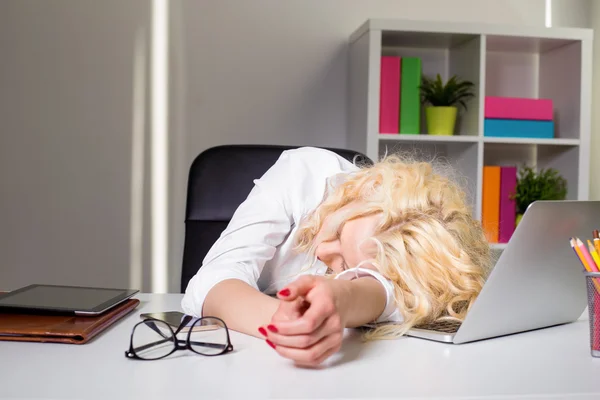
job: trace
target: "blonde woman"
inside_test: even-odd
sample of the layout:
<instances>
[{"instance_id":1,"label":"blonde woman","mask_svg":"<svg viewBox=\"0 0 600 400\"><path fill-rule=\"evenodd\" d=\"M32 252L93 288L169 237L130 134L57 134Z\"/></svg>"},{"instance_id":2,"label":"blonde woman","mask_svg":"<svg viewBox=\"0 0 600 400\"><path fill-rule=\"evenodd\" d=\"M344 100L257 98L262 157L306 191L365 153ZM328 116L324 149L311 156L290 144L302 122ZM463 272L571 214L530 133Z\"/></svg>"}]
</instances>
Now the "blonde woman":
<instances>
[{"instance_id":1,"label":"blonde woman","mask_svg":"<svg viewBox=\"0 0 600 400\"><path fill-rule=\"evenodd\" d=\"M248 197L238 208L229 225L208 253L199 271L189 282L182 304L183 310L190 315L220 317L234 330L262 338L281 355L303 365L318 365L341 348L344 329L383 322L368 334L370 338L392 338L400 336L413 326L446 318L462 319L481 290L489 264L489 247L479 223L473 219L463 193L455 183L434 171L429 163L404 161L392 155L368 167L360 167L325 149L301 148L284 152L276 163L258 180Z\"/></svg>"}]
</instances>

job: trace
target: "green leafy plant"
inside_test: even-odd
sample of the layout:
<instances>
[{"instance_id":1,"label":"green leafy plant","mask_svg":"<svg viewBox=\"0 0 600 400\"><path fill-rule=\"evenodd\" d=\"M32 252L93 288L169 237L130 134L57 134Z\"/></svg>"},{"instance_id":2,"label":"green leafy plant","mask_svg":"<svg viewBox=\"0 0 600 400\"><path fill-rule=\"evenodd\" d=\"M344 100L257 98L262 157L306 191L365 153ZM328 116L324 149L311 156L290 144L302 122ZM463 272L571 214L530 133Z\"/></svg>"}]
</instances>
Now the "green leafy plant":
<instances>
[{"instance_id":1,"label":"green leafy plant","mask_svg":"<svg viewBox=\"0 0 600 400\"><path fill-rule=\"evenodd\" d=\"M567 181L554 169L550 168L546 169L542 169L537 173L532 167L524 166L519 169L515 193L513 197L516 203L517 213L523 214L531 203L537 200L565 200L567 193Z\"/></svg>"},{"instance_id":2,"label":"green leafy plant","mask_svg":"<svg viewBox=\"0 0 600 400\"><path fill-rule=\"evenodd\" d=\"M475 84L466 80L462 80L454 74L444 85L440 74L438 74L434 80L423 75L422 82L420 87L422 104L430 104L433 106L454 106L461 105L467 110L466 101L474 96L473 90Z\"/></svg>"}]
</instances>

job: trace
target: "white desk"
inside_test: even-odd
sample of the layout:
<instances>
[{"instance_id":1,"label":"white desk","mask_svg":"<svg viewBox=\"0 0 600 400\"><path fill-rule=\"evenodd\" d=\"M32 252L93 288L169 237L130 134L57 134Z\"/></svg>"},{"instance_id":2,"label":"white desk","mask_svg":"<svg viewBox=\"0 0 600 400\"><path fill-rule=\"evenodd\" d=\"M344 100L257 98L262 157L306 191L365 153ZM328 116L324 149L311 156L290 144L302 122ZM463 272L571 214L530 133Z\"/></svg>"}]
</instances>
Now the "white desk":
<instances>
[{"instance_id":1,"label":"white desk","mask_svg":"<svg viewBox=\"0 0 600 400\"><path fill-rule=\"evenodd\" d=\"M467 398L532 398L583 399L600 398L600 360L590 357L587 321L491 340L456 346L409 338L362 344L353 332L349 332L342 356L330 359L330 367L319 370L298 369L274 352L264 341L232 332L234 352L219 357L204 357L188 351L179 351L166 359L154 361L127 360L124 355L133 325L138 322L140 313L180 309L181 295L139 295L142 302L134 312L86 345L0 342L0 398L37 399L165 399L270 398Z\"/></svg>"}]
</instances>

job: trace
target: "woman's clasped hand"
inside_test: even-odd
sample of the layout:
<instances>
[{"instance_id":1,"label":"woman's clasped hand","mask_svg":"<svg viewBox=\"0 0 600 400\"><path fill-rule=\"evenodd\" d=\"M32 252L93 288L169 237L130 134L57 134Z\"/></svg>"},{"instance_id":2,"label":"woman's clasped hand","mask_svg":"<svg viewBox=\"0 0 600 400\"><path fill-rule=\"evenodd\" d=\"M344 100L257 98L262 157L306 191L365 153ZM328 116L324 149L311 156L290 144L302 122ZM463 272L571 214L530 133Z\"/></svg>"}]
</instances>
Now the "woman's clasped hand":
<instances>
[{"instance_id":1,"label":"woman's clasped hand","mask_svg":"<svg viewBox=\"0 0 600 400\"><path fill-rule=\"evenodd\" d=\"M302 276L277 293L280 303L269 324L258 328L259 332L265 337L267 343L280 355L294 361L297 365L310 366L317 366L341 348L346 320L346 311L344 307L344 298L346 294L343 285L339 281L317 276Z\"/></svg>"}]
</instances>

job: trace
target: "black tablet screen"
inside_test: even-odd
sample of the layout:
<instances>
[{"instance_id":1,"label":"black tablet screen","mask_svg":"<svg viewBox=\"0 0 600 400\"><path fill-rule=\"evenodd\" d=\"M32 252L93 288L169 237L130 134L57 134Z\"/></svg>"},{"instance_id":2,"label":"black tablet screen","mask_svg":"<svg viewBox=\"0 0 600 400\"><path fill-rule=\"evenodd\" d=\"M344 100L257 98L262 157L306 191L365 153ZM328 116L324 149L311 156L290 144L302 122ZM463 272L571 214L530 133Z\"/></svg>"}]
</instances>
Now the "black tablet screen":
<instances>
[{"instance_id":1,"label":"black tablet screen","mask_svg":"<svg viewBox=\"0 0 600 400\"><path fill-rule=\"evenodd\" d=\"M41 307L48 308L85 310L92 309L106 302L123 293L123 290L68 287L37 286L28 290L4 297L0 299L0 306Z\"/></svg>"}]
</instances>

